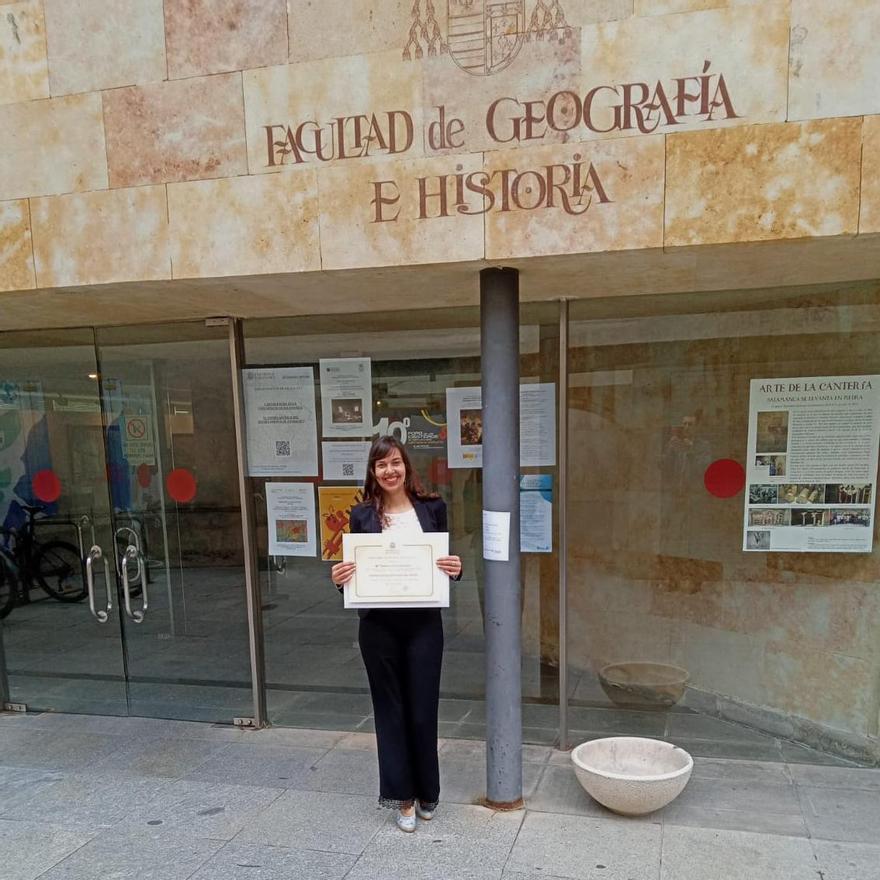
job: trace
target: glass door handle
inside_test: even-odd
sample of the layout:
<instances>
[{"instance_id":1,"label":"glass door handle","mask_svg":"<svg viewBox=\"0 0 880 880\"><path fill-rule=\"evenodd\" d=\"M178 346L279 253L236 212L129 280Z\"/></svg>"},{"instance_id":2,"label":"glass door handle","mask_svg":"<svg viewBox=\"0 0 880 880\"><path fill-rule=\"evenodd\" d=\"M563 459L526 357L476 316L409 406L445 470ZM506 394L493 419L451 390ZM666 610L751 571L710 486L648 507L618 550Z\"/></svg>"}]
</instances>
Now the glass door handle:
<instances>
[{"instance_id":1,"label":"glass door handle","mask_svg":"<svg viewBox=\"0 0 880 880\"><path fill-rule=\"evenodd\" d=\"M143 556L135 544L129 544L120 559L120 566L122 574L124 600L126 613L137 625L144 621L148 607L148 597ZM128 570L130 561L137 561L137 578L142 590L143 604L141 610L132 611L131 604L131 590Z\"/></svg>"},{"instance_id":2,"label":"glass door handle","mask_svg":"<svg viewBox=\"0 0 880 880\"><path fill-rule=\"evenodd\" d=\"M112 609L111 577L109 563L100 546L96 544L91 549L86 559L86 575L90 610L93 616L102 624L107 623ZM98 560L103 560L104 571L105 575L106 607L102 610L96 610L95 605L94 562Z\"/></svg>"}]
</instances>

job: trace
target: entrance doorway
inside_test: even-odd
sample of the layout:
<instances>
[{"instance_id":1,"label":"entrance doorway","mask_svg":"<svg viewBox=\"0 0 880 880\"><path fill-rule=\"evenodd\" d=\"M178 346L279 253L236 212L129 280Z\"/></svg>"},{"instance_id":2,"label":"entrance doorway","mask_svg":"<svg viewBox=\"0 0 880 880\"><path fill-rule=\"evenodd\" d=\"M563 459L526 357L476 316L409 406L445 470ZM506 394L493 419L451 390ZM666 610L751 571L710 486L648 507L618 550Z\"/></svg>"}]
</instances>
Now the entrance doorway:
<instances>
[{"instance_id":1,"label":"entrance doorway","mask_svg":"<svg viewBox=\"0 0 880 880\"><path fill-rule=\"evenodd\" d=\"M195 324L0 334L0 653L5 659L9 701L32 710L144 716L222 722L253 713L228 327Z\"/></svg>"}]
</instances>

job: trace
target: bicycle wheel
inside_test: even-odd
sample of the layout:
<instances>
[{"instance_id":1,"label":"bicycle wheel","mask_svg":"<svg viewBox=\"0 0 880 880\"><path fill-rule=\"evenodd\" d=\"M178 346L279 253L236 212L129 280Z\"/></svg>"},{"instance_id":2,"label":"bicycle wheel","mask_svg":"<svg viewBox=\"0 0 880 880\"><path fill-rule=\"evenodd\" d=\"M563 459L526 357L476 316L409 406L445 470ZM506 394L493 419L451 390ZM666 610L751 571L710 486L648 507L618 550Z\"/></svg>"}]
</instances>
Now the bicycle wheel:
<instances>
[{"instance_id":1,"label":"bicycle wheel","mask_svg":"<svg viewBox=\"0 0 880 880\"><path fill-rule=\"evenodd\" d=\"M11 567L1 552L0 555L0 619L5 618L11 611L14 605L15 597L15 576Z\"/></svg>"},{"instance_id":2,"label":"bicycle wheel","mask_svg":"<svg viewBox=\"0 0 880 880\"><path fill-rule=\"evenodd\" d=\"M61 602L80 602L87 594L84 564L76 547L68 542L60 541L51 541L37 548L35 552L34 566L37 583L52 597Z\"/></svg>"}]
</instances>

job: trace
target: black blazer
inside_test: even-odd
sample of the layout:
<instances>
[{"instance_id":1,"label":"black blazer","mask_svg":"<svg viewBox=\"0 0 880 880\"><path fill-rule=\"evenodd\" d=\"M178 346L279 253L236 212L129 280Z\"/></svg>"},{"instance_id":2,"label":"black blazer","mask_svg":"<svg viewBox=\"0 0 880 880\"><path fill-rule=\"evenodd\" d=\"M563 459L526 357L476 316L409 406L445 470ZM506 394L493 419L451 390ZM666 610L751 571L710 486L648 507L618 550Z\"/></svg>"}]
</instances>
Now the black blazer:
<instances>
[{"instance_id":1,"label":"black blazer","mask_svg":"<svg viewBox=\"0 0 880 880\"><path fill-rule=\"evenodd\" d=\"M413 500L413 505L423 532L448 532L446 503L440 498L429 498L424 500ZM350 532L355 533L382 533L382 526L375 508L369 503L360 503L350 510ZM359 609L359 616L363 617L372 609ZM462 576L462 572L451 580L460 581Z\"/></svg>"},{"instance_id":2,"label":"black blazer","mask_svg":"<svg viewBox=\"0 0 880 880\"><path fill-rule=\"evenodd\" d=\"M412 502L423 532L448 532L446 503L440 498L429 498L421 501L416 500ZM352 533L381 533L382 527L378 515L374 507L368 503L360 503L350 510L350 529Z\"/></svg>"}]
</instances>

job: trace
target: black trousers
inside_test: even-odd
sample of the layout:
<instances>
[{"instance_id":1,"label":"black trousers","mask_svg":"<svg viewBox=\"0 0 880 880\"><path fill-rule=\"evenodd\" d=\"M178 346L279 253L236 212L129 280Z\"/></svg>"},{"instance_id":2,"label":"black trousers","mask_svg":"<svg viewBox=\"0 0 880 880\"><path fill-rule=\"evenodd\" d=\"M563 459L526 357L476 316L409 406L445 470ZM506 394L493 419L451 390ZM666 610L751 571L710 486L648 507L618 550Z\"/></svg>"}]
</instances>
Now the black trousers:
<instances>
[{"instance_id":1,"label":"black trousers","mask_svg":"<svg viewBox=\"0 0 880 880\"><path fill-rule=\"evenodd\" d=\"M442 620L440 609L374 609L360 619L359 643L370 685L376 728L380 782L380 802L396 807L400 802L416 799L427 806L439 801L438 707L443 644Z\"/></svg>"}]
</instances>

